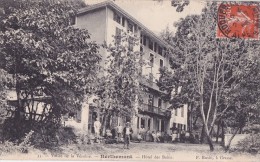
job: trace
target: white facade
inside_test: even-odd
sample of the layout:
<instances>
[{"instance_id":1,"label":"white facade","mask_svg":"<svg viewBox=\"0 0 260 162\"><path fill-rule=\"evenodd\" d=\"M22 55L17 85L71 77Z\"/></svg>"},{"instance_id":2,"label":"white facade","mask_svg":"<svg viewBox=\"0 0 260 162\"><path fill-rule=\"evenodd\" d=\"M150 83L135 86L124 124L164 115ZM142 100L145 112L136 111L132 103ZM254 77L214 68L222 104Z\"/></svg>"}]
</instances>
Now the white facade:
<instances>
[{"instance_id":1,"label":"white facade","mask_svg":"<svg viewBox=\"0 0 260 162\"><path fill-rule=\"evenodd\" d=\"M144 126L146 130L167 132L170 133L170 129L173 125L173 123L182 124L187 129L187 106L184 106L183 111L184 115L180 112L177 113L181 116L173 114L174 110L167 116L166 114L169 103L160 99L160 93L162 93L156 85L156 79L159 79L160 74L158 69L163 66L169 67L169 59L165 49L171 48L168 44L144 26L134 18L112 2L109 1L93 5L80 10L76 18L75 27L87 29L91 35L91 39L95 41L99 44L103 44L105 42L108 44L114 44L114 37L118 29L131 35L134 35L140 38L140 44L135 46L134 47L134 51L138 51L142 50L144 54L143 58L148 64L142 68L142 74L144 78L144 82L140 82L150 88L150 92L143 96L144 103L139 106L139 114L132 119L132 125L135 133L139 132L140 126ZM100 49L100 53L104 59L110 54L104 49ZM124 120L119 118L118 122L124 122Z\"/></svg>"}]
</instances>

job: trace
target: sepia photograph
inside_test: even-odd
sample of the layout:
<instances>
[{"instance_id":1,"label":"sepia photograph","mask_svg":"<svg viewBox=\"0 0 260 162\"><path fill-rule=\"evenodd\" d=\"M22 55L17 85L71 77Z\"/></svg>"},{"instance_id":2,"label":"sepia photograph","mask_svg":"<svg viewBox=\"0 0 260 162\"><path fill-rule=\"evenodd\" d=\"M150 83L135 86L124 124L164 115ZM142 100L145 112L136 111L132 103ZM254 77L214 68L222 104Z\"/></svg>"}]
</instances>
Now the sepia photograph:
<instances>
[{"instance_id":1,"label":"sepia photograph","mask_svg":"<svg viewBox=\"0 0 260 162\"><path fill-rule=\"evenodd\" d=\"M260 2L256 1L190 0L0 0L0 161L10 160L71 161L139 161L202 162L260 162L260 42L259 38Z\"/></svg>"}]
</instances>

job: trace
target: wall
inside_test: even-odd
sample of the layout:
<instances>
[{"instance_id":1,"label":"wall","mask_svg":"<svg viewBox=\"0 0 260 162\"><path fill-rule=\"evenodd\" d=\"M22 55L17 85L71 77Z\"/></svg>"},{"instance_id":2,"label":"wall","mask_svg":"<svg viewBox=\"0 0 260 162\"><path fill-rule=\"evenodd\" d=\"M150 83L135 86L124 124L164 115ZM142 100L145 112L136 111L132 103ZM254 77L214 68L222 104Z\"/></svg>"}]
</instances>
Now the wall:
<instances>
[{"instance_id":1,"label":"wall","mask_svg":"<svg viewBox=\"0 0 260 162\"><path fill-rule=\"evenodd\" d=\"M164 66L168 67L169 66L169 62L168 59L160 55L156 52L155 52L148 47L148 45L143 45L143 53L144 51L143 60L147 63L149 63L150 59L150 54L153 54L154 56L154 62L152 67L148 64L143 67L142 75L145 75L148 79L149 73L152 73L154 77L153 80L154 83L155 81L155 79L159 79L160 75L159 71L160 65L160 59L164 61L163 62ZM148 43L148 41L145 42ZM158 41L157 44L159 44ZM150 39L152 40L151 37Z\"/></svg>"},{"instance_id":2,"label":"wall","mask_svg":"<svg viewBox=\"0 0 260 162\"><path fill-rule=\"evenodd\" d=\"M83 29L87 29L90 34L90 40L95 42L100 45L104 43L106 40L106 10L105 8L89 12L83 15L78 16L76 19L76 23L75 27ZM102 48L100 48L99 52L102 57L101 65L105 64L104 63L104 58L106 58L106 50Z\"/></svg>"},{"instance_id":3,"label":"wall","mask_svg":"<svg viewBox=\"0 0 260 162\"><path fill-rule=\"evenodd\" d=\"M104 7L103 9L101 9L87 13L88 14L81 15L76 18L76 24L75 26L82 29L87 29L90 34L91 40L95 40L98 44L102 44L105 40L106 28L106 11Z\"/></svg>"},{"instance_id":4,"label":"wall","mask_svg":"<svg viewBox=\"0 0 260 162\"><path fill-rule=\"evenodd\" d=\"M187 117L188 113L188 108L186 103L184 106L184 115L185 116L181 117L181 108L178 108L177 111L177 117L175 114L175 109L172 110L172 115L170 121L170 127L174 126L173 125L173 121L175 123L182 124L186 125L186 131L187 129L187 121L188 115Z\"/></svg>"}]
</instances>

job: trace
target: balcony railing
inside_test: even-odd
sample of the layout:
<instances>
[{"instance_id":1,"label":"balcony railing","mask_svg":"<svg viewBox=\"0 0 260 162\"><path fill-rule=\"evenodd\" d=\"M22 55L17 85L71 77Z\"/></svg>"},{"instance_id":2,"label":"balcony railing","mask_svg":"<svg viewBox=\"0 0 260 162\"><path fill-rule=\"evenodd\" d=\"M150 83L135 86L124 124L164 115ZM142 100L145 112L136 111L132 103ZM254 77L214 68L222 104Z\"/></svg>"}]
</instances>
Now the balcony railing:
<instances>
[{"instance_id":1,"label":"balcony railing","mask_svg":"<svg viewBox=\"0 0 260 162\"><path fill-rule=\"evenodd\" d=\"M140 79L140 83L155 90L162 92L159 88L155 82L153 82L153 80L149 78L149 79L144 77Z\"/></svg>"},{"instance_id":2,"label":"balcony railing","mask_svg":"<svg viewBox=\"0 0 260 162\"><path fill-rule=\"evenodd\" d=\"M166 115L168 111L166 110L168 109L165 109L157 107L147 104L141 104L140 107L141 110L147 112L153 113L161 115Z\"/></svg>"}]
</instances>

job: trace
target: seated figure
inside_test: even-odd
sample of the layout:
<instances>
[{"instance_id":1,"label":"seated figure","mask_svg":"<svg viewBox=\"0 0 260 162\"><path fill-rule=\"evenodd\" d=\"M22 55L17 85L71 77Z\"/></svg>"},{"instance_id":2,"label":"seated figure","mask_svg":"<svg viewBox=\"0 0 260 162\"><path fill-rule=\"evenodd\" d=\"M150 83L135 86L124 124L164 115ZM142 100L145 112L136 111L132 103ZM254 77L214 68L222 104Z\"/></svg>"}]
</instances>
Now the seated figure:
<instances>
[{"instance_id":1,"label":"seated figure","mask_svg":"<svg viewBox=\"0 0 260 162\"><path fill-rule=\"evenodd\" d=\"M108 138L112 138L112 134L110 129L107 129L106 132L106 137Z\"/></svg>"},{"instance_id":2,"label":"seated figure","mask_svg":"<svg viewBox=\"0 0 260 162\"><path fill-rule=\"evenodd\" d=\"M142 139L142 134L140 132L137 136L137 139L140 143Z\"/></svg>"},{"instance_id":3,"label":"seated figure","mask_svg":"<svg viewBox=\"0 0 260 162\"><path fill-rule=\"evenodd\" d=\"M172 142L177 142L178 140L178 132L177 131L173 131L172 136Z\"/></svg>"},{"instance_id":4,"label":"seated figure","mask_svg":"<svg viewBox=\"0 0 260 162\"><path fill-rule=\"evenodd\" d=\"M157 138L157 136L155 132L153 130L152 132L153 142L156 142Z\"/></svg>"}]
</instances>

